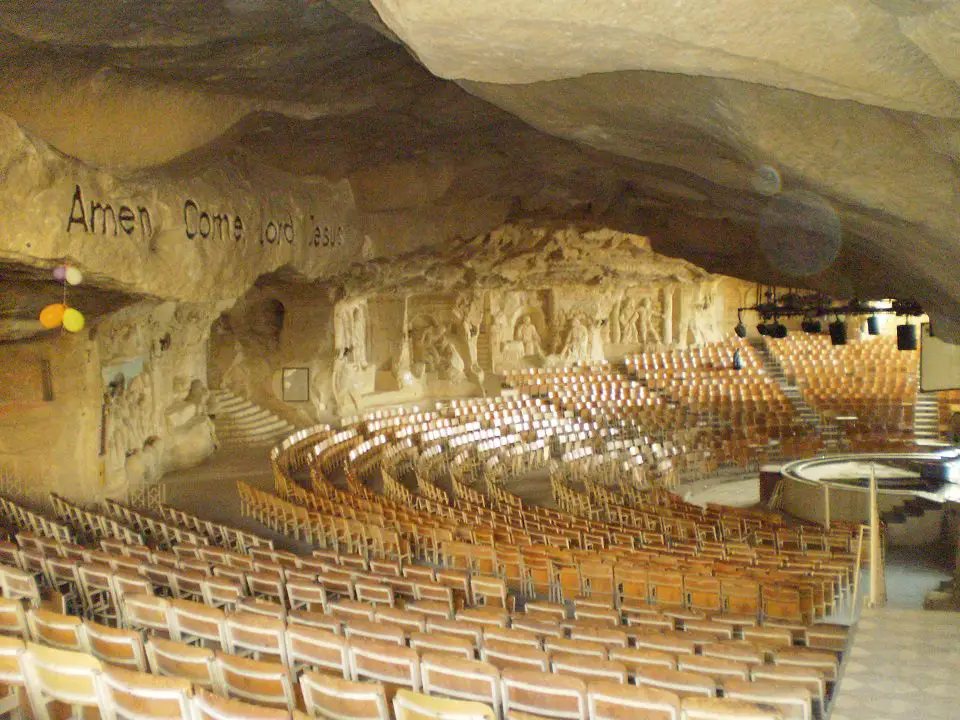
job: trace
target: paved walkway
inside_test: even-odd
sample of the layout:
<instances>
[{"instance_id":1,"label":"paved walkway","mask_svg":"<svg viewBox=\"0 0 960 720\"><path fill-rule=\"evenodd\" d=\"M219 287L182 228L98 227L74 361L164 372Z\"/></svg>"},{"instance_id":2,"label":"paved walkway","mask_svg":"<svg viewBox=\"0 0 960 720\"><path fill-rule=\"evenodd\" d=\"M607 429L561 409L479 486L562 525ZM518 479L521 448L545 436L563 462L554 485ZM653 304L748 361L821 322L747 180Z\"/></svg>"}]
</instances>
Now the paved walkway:
<instances>
[{"instance_id":1,"label":"paved walkway","mask_svg":"<svg viewBox=\"0 0 960 720\"><path fill-rule=\"evenodd\" d=\"M832 707L831 720L955 720L960 717L960 684L956 681L960 672L960 614L885 607L864 611L855 630L851 648L848 652Z\"/></svg>"}]
</instances>

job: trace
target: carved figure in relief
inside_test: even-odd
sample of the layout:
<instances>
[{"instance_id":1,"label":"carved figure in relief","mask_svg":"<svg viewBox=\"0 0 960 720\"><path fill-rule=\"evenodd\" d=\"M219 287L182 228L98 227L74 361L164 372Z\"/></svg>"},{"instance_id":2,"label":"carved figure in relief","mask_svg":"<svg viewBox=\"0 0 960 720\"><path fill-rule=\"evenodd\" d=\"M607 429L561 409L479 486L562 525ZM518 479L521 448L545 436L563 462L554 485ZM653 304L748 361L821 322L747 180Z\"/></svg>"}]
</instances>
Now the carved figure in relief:
<instances>
[{"instance_id":1,"label":"carved figure in relief","mask_svg":"<svg viewBox=\"0 0 960 720\"><path fill-rule=\"evenodd\" d=\"M620 340L620 344L634 344L638 342L638 333L637 322L640 316L640 312L636 307L632 299L627 298L624 302L620 309L619 316Z\"/></svg>"},{"instance_id":2,"label":"carved figure in relief","mask_svg":"<svg viewBox=\"0 0 960 720\"><path fill-rule=\"evenodd\" d=\"M354 359L356 364L362 368L366 368L368 364L367 359L367 338L366 307L355 307L352 314Z\"/></svg>"},{"instance_id":3,"label":"carved figure in relief","mask_svg":"<svg viewBox=\"0 0 960 720\"><path fill-rule=\"evenodd\" d=\"M348 400L353 406L355 412L359 412L360 407L356 392L355 364L352 353L352 349L348 347L335 356L333 371L333 387L334 395L340 413L343 414L348 408Z\"/></svg>"},{"instance_id":4,"label":"carved figure in relief","mask_svg":"<svg viewBox=\"0 0 960 720\"><path fill-rule=\"evenodd\" d=\"M579 316L575 316L572 321L565 343L560 354L563 361L568 362L584 362L588 359L590 336L588 331L581 320Z\"/></svg>"},{"instance_id":5,"label":"carved figure in relief","mask_svg":"<svg viewBox=\"0 0 960 720\"><path fill-rule=\"evenodd\" d=\"M652 342L656 344L661 344L661 335L654 322L654 318L657 314L654 311L652 302L649 298L645 298L641 301L638 313L639 317L639 339L645 346Z\"/></svg>"},{"instance_id":6,"label":"carved figure in relief","mask_svg":"<svg viewBox=\"0 0 960 720\"><path fill-rule=\"evenodd\" d=\"M515 335L515 339L522 342L525 356L534 356L539 357L543 355L540 336L536 327L533 323L530 315L526 315L518 326Z\"/></svg>"},{"instance_id":7,"label":"carved figure in relief","mask_svg":"<svg viewBox=\"0 0 960 720\"><path fill-rule=\"evenodd\" d=\"M455 382L459 382L465 380L465 364L462 357L447 335L443 333L438 344L437 350L441 360L442 373L446 379Z\"/></svg>"}]
</instances>

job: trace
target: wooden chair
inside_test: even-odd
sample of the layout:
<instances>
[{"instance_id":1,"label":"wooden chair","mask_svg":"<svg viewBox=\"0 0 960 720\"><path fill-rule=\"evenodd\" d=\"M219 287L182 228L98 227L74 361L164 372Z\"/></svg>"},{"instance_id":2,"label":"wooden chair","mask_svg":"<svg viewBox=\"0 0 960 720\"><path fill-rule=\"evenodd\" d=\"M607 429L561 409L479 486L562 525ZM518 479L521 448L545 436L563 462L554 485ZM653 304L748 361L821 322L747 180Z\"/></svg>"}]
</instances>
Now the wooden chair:
<instances>
[{"instance_id":1,"label":"wooden chair","mask_svg":"<svg viewBox=\"0 0 960 720\"><path fill-rule=\"evenodd\" d=\"M351 619L344 625L344 634L349 640L364 639L393 644L401 647L406 645L407 636L405 630L399 626L360 619Z\"/></svg>"},{"instance_id":2,"label":"wooden chair","mask_svg":"<svg viewBox=\"0 0 960 720\"><path fill-rule=\"evenodd\" d=\"M352 619L362 619L374 622L377 608L371 603L348 600L339 600L329 604L329 613L339 617L346 622Z\"/></svg>"},{"instance_id":3,"label":"wooden chair","mask_svg":"<svg viewBox=\"0 0 960 720\"><path fill-rule=\"evenodd\" d=\"M421 657L420 666L423 693L456 699L480 702L498 710L501 706L499 670L493 665L472 659L454 658L447 654L426 653Z\"/></svg>"},{"instance_id":4,"label":"wooden chair","mask_svg":"<svg viewBox=\"0 0 960 720\"><path fill-rule=\"evenodd\" d=\"M320 583L295 580L287 580L286 589L290 610L303 609L309 611L327 611L328 599L325 587Z\"/></svg>"},{"instance_id":5,"label":"wooden chair","mask_svg":"<svg viewBox=\"0 0 960 720\"><path fill-rule=\"evenodd\" d=\"M384 686L378 682L357 682L335 677L326 674L307 671L300 676L299 682L307 714L312 718L320 718L324 720L390 720L390 713Z\"/></svg>"},{"instance_id":6,"label":"wooden chair","mask_svg":"<svg viewBox=\"0 0 960 720\"><path fill-rule=\"evenodd\" d=\"M557 653L551 656L551 669L553 673L577 677L587 682L603 680L624 684L628 681L628 670L624 663L580 655Z\"/></svg>"},{"instance_id":7,"label":"wooden chair","mask_svg":"<svg viewBox=\"0 0 960 720\"><path fill-rule=\"evenodd\" d=\"M208 576L201 581L201 591L204 604L229 611L236 611L237 604L244 594L244 589L240 584L230 578L213 576Z\"/></svg>"},{"instance_id":8,"label":"wooden chair","mask_svg":"<svg viewBox=\"0 0 960 720\"><path fill-rule=\"evenodd\" d=\"M459 611L456 615L457 621L476 624L485 627L495 627L504 628L508 626L510 618L506 610L493 607L481 607L479 608L470 608Z\"/></svg>"},{"instance_id":9,"label":"wooden chair","mask_svg":"<svg viewBox=\"0 0 960 720\"><path fill-rule=\"evenodd\" d=\"M340 618L336 616L303 610L293 610L287 616L287 620L288 626L299 625L325 630L334 634L342 635L343 622Z\"/></svg>"},{"instance_id":10,"label":"wooden chair","mask_svg":"<svg viewBox=\"0 0 960 720\"><path fill-rule=\"evenodd\" d=\"M681 702L681 720L783 720L782 716L777 709L771 706L763 706L752 703L724 698L694 697L684 697Z\"/></svg>"},{"instance_id":11,"label":"wooden chair","mask_svg":"<svg viewBox=\"0 0 960 720\"><path fill-rule=\"evenodd\" d=\"M724 683L724 697L727 698L774 706L780 710L786 720L812 720L812 696L809 690L803 687L786 685L774 682L730 680Z\"/></svg>"},{"instance_id":12,"label":"wooden chair","mask_svg":"<svg viewBox=\"0 0 960 720\"><path fill-rule=\"evenodd\" d=\"M226 698L201 690L195 694L191 701L191 720L290 720L291 713L285 709L267 708L233 699ZM294 713L294 720L298 719L299 713Z\"/></svg>"},{"instance_id":13,"label":"wooden chair","mask_svg":"<svg viewBox=\"0 0 960 720\"><path fill-rule=\"evenodd\" d=\"M358 603L359 602L369 603L377 607L382 606L394 607L396 602L394 592L392 587L381 583L364 581L359 579L354 582L354 589Z\"/></svg>"},{"instance_id":14,"label":"wooden chair","mask_svg":"<svg viewBox=\"0 0 960 720\"><path fill-rule=\"evenodd\" d=\"M468 639L475 647L481 645L483 634L483 626L479 624L464 622L457 620L444 620L428 617L426 627L428 633L438 633L460 637Z\"/></svg>"},{"instance_id":15,"label":"wooden chair","mask_svg":"<svg viewBox=\"0 0 960 720\"><path fill-rule=\"evenodd\" d=\"M777 666L762 665L753 668L751 674L753 682L773 683L785 687L797 687L805 689L810 693L811 697L822 710L826 699L826 683L823 673L813 668L794 666Z\"/></svg>"},{"instance_id":16,"label":"wooden chair","mask_svg":"<svg viewBox=\"0 0 960 720\"><path fill-rule=\"evenodd\" d=\"M577 654L604 660L608 658L608 651L606 646L599 643L578 640L574 640L559 638L546 638L544 641L544 650L549 653Z\"/></svg>"},{"instance_id":17,"label":"wooden chair","mask_svg":"<svg viewBox=\"0 0 960 720\"><path fill-rule=\"evenodd\" d=\"M525 670L507 669L503 671L501 681L504 715L520 712L560 720L587 720L586 684L578 678Z\"/></svg>"},{"instance_id":18,"label":"wooden chair","mask_svg":"<svg viewBox=\"0 0 960 720\"><path fill-rule=\"evenodd\" d=\"M838 672L838 661L835 653L828 651L822 651L803 648L789 648L776 651L773 663L777 666L810 668L822 673L826 681L831 682L836 680Z\"/></svg>"},{"instance_id":19,"label":"wooden chair","mask_svg":"<svg viewBox=\"0 0 960 720\"><path fill-rule=\"evenodd\" d=\"M647 720L680 720L681 700L675 693L654 687L625 685L601 680L589 683L587 690L587 699L590 720L633 720L638 717Z\"/></svg>"},{"instance_id":20,"label":"wooden chair","mask_svg":"<svg viewBox=\"0 0 960 720\"><path fill-rule=\"evenodd\" d=\"M511 668L544 672L549 672L549 654L545 651L533 648L495 640L489 640L484 643L480 650L481 659L486 662L504 671Z\"/></svg>"},{"instance_id":21,"label":"wooden chair","mask_svg":"<svg viewBox=\"0 0 960 720\"><path fill-rule=\"evenodd\" d=\"M214 651L208 648L198 647L162 638L152 637L148 640L145 648L150 670L154 674L159 676L183 678L200 687L212 690L219 687L219 681L216 674Z\"/></svg>"},{"instance_id":22,"label":"wooden chair","mask_svg":"<svg viewBox=\"0 0 960 720\"><path fill-rule=\"evenodd\" d=\"M287 661L285 636L286 624L281 620L275 618L248 612L239 612L226 615L224 626L227 652L242 657L252 657L259 660L268 657L285 665Z\"/></svg>"},{"instance_id":23,"label":"wooden chair","mask_svg":"<svg viewBox=\"0 0 960 720\"><path fill-rule=\"evenodd\" d=\"M105 565L93 564L81 564L78 569L85 613L88 618L115 625L119 622L119 614L111 568Z\"/></svg>"},{"instance_id":24,"label":"wooden chair","mask_svg":"<svg viewBox=\"0 0 960 720\"><path fill-rule=\"evenodd\" d=\"M225 695L261 705L285 708L290 712L296 709L296 697L288 668L281 664L230 655L219 652L216 655L216 665L221 683L221 688Z\"/></svg>"},{"instance_id":25,"label":"wooden chair","mask_svg":"<svg viewBox=\"0 0 960 720\"><path fill-rule=\"evenodd\" d=\"M0 714L14 713L21 710L22 696L26 681L23 668L23 656L26 650L26 646L23 640L18 637L0 636L0 686L7 692L0 700Z\"/></svg>"},{"instance_id":26,"label":"wooden chair","mask_svg":"<svg viewBox=\"0 0 960 720\"><path fill-rule=\"evenodd\" d=\"M40 609L32 608L27 615L27 622L32 640L43 645L76 652L87 652L83 622L81 618Z\"/></svg>"},{"instance_id":27,"label":"wooden chair","mask_svg":"<svg viewBox=\"0 0 960 720\"><path fill-rule=\"evenodd\" d=\"M719 686L723 686L726 680L732 679L746 681L750 679L750 666L746 663L728 659L705 656L685 656L678 657L678 670L693 672L708 676L716 682Z\"/></svg>"},{"instance_id":28,"label":"wooden chair","mask_svg":"<svg viewBox=\"0 0 960 720\"><path fill-rule=\"evenodd\" d=\"M286 608L282 605L263 598L247 597L242 597L237 601L236 612L245 612L272 618L282 621L286 621L287 613Z\"/></svg>"},{"instance_id":29,"label":"wooden chair","mask_svg":"<svg viewBox=\"0 0 960 720\"><path fill-rule=\"evenodd\" d=\"M170 621L171 607L168 599L151 595L137 594L124 596L122 600L123 606L122 616L125 626L130 629L138 629L162 636L170 637Z\"/></svg>"},{"instance_id":30,"label":"wooden chair","mask_svg":"<svg viewBox=\"0 0 960 720\"><path fill-rule=\"evenodd\" d=\"M322 629L296 624L288 626L285 634L287 659L290 667L296 673L307 668L342 677L349 677L350 671L347 640L341 636Z\"/></svg>"},{"instance_id":31,"label":"wooden chair","mask_svg":"<svg viewBox=\"0 0 960 720\"><path fill-rule=\"evenodd\" d=\"M422 614L399 609L391 607L382 607L377 609L375 617L375 621L380 624L391 625L401 628L407 633L418 632L424 632L426 628L426 619Z\"/></svg>"},{"instance_id":32,"label":"wooden chair","mask_svg":"<svg viewBox=\"0 0 960 720\"><path fill-rule=\"evenodd\" d=\"M143 636L140 631L109 627L92 621L84 622L86 649L95 657L105 663L138 672L147 672L148 666L143 640Z\"/></svg>"},{"instance_id":33,"label":"wooden chair","mask_svg":"<svg viewBox=\"0 0 960 720\"><path fill-rule=\"evenodd\" d=\"M399 690L394 697L393 702L395 720L497 720L497 713L489 706L479 702L433 697L429 695L403 690Z\"/></svg>"},{"instance_id":34,"label":"wooden chair","mask_svg":"<svg viewBox=\"0 0 960 720\"><path fill-rule=\"evenodd\" d=\"M471 660L475 658L475 648L472 641L464 637L457 636L434 632L412 632L409 637L409 647L419 654L427 653L440 654L459 657L464 659Z\"/></svg>"},{"instance_id":35,"label":"wooden chair","mask_svg":"<svg viewBox=\"0 0 960 720\"><path fill-rule=\"evenodd\" d=\"M207 606L202 603L179 599L172 599L170 603L170 634L173 639L190 644L211 645L220 648L227 647L225 624L226 617L223 610Z\"/></svg>"},{"instance_id":36,"label":"wooden chair","mask_svg":"<svg viewBox=\"0 0 960 720\"><path fill-rule=\"evenodd\" d=\"M34 716L37 720L51 720L50 703L54 701L72 706L98 707L100 703L99 677L102 667L100 661L88 654L28 643L23 658L23 667L27 693Z\"/></svg>"},{"instance_id":37,"label":"wooden chair","mask_svg":"<svg viewBox=\"0 0 960 720\"><path fill-rule=\"evenodd\" d=\"M434 617L440 619L452 619L454 616L454 601L451 593L447 593L443 595L432 597L420 592L418 585L417 592L419 599L411 603L407 603L406 609L410 611L422 614L429 618ZM449 591L450 587L445 589Z\"/></svg>"},{"instance_id":38,"label":"wooden chair","mask_svg":"<svg viewBox=\"0 0 960 720\"><path fill-rule=\"evenodd\" d=\"M407 687L419 691L420 685L419 658L414 650L390 644L368 640L356 639L349 644L348 652L352 681L369 680L386 683L391 686Z\"/></svg>"},{"instance_id":39,"label":"wooden chair","mask_svg":"<svg viewBox=\"0 0 960 720\"><path fill-rule=\"evenodd\" d=\"M103 720L177 720L189 717L192 686L188 680L177 678L167 678L117 667L105 666L100 677L102 700L100 706Z\"/></svg>"},{"instance_id":40,"label":"wooden chair","mask_svg":"<svg viewBox=\"0 0 960 720\"><path fill-rule=\"evenodd\" d=\"M634 679L637 686L654 687L669 691L681 697L696 696L715 697L717 688L715 683L711 678L697 673L656 667L637 668Z\"/></svg>"},{"instance_id":41,"label":"wooden chair","mask_svg":"<svg viewBox=\"0 0 960 720\"><path fill-rule=\"evenodd\" d=\"M539 650L542 649L542 643L539 637L535 634L527 631L510 628L484 628L483 642L485 643L491 640L499 642L514 644Z\"/></svg>"}]
</instances>

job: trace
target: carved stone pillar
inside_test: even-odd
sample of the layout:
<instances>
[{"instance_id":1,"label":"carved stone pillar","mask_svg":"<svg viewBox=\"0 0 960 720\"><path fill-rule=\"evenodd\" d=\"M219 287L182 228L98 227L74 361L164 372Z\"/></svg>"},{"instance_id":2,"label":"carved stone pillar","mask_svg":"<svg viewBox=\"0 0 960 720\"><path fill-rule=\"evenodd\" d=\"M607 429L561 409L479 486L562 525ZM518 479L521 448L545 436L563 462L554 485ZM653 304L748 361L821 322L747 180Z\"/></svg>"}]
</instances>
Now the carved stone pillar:
<instances>
[{"instance_id":1,"label":"carved stone pillar","mask_svg":"<svg viewBox=\"0 0 960 720\"><path fill-rule=\"evenodd\" d=\"M665 286L663 290L663 310L662 321L663 325L662 334L662 340L664 345L670 347L673 343L673 308L675 288L672 286Z\"/></svg>"}]
</instances>

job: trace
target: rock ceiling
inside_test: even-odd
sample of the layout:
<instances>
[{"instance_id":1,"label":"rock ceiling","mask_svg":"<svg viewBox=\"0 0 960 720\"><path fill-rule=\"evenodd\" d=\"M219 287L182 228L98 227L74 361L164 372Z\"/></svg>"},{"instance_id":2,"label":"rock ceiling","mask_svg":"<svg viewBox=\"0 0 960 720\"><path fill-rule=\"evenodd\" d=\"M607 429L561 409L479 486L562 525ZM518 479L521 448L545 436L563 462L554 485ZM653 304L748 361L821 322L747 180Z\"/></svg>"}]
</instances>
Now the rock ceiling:
<instances>
[{"instance_id":1,"label":"rock ceiling","mask_svg":"<svg viewBox=\"0 0 960 720\"><path fill-rule=\"evenodd\" d=\"M946 0L767 0L651 0L643 2L396 0L57 0L0 3L0 111L48 146L95 168L131 176L177 173L219 157L334 185L347 182L367 247L351 259L369 261L364 269L348 263L312 272L360 289L426 277L430 288L466 282L631 281L646 247L609 231L646 236L654 250L741 278L820 288L842 296L914 298L931 310L944 333L960 340L960 4ZM543 246L564 234L531 231L502 249L511 227L571 229L579 239L565 248ZM155 289L103 278L104 288L165 294ZM810 259L810 276L792 278L799 257Z\"/></svg>"}]
</instances>

